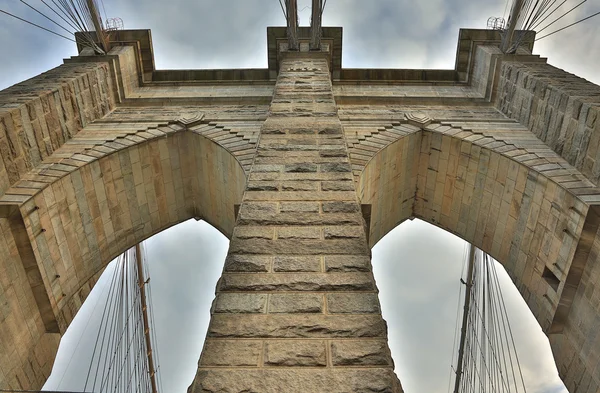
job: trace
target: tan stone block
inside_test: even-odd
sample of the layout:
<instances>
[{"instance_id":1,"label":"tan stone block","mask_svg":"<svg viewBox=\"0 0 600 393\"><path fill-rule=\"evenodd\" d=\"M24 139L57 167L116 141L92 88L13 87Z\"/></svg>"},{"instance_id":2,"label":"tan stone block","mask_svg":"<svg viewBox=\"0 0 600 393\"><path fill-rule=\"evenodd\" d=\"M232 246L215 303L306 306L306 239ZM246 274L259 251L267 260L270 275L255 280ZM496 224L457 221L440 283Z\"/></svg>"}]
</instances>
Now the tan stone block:
<instances>
[{"instance_id":1,"label":"tan stone block","mask_svg":"<svg viewBox=\"0 0 600 393\"><path fill-rule=\"evenodd\" d=\"M336 340L331 343L331 350L332 364L335 366L373 366L392 365L391 355L385 340Z\"/></svg>"},{"instance_id":2,"label":"tan stone block","mask_svg":"<svg viewBox=\"0 0 600 393\"><path fill-rule=\"evenodd\" d=\"M269 302L268 313L321 313L323 310L323 296L319 294L272 294L269 298Z\"/></svg>"},{"instance_id":3,"label":"tan stone block","mask_svg":"<svg viewBox=\"0 0 600 393\"><path fill-rule=\"evenodd\" d=\"M261 350L263 345L261 341L235 340L215 340L207 339L203 349L199 364L200 367L220 366L258 366Z\"/></svg>"},{"instance_id":4,"label":"tan stone block","mask_svg":"<svg viewBox=\"0 0 600 393\"><path fill-rule=\"evenodd\" d=\"M327 365L325 342L313 340L299 341L288 341L270 341L265 343L264 356L264 362L265 366L288 366L295 367L302 366L323 367Z\"/></svg>"},{"instance_id":5,"label":"tan stone block","mask_svg":"<svg viewBox=\"0 0 600 393\"><path fill-rule=\"evenodd\" d=\"M321 272L321 259L318 255L298 256L290 256L278 255L273 258L273 272Z\"/></svg>"},{"instance_id":6,"label":"tan stone block","mask_svg":"<svg viewBox=\"0 0 600 393\"><path fill-rule=\"evenodd\" d=\"M278 239L321 239L321 227L287 227L285 228L277 228L277 235Z\"/></svg>"}]
</instances>

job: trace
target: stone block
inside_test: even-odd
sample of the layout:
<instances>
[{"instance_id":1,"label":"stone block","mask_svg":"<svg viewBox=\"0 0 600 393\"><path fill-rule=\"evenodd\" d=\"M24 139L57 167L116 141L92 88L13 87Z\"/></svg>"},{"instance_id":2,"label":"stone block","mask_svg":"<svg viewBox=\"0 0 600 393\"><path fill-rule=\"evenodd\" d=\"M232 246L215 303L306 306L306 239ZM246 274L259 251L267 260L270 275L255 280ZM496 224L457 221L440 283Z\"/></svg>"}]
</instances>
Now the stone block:
<instances>
[{"instance_id":1,"label":"stone block","mask_svg":"<svg viewBox=\"0 0 600 393\"><path fill-rule=\"evenodd\" d=\"M321 239L321 227L285 227L283 228L278 228L277 233L278 239Z\"/></svg>"},{"instance_id":2,"label":"stone block","mask_svg":"<svg viewBox=\"0 0 600 393\"><path fill-rule=\"evenodd\" d=\"M360 238L365 236L363 226L338 226L336 227L326 227L324 230L324 239L341 239Z\"/></svg>"},{"instance_id":3,"label":"stone block","mask_svg":"<svg viewBox=\"0 0 600 393\"><path fill-rule=\"evenodd\" d=\"M312 163L295 163L297 164L293 164L285 165L284 171L290 173L312 173L317 172L317 165Z\"/></svg>"},{"instance_id":4,"label":"stone block","mask_svg":"<svg viewBox=\"0 0 600 393\"><path fill-rule=\"evenodd\" d=\"M354 190L354 185L352 182L348 181L324 181L321 183L321 187L322 191L350 191Z\"/></svg>"},{"instance_id":5,"label":"stone block","mask_svg":"<svg viewBox=\"0 0 600 393\"><path fill-rule=\"evenodd\" d=\"M248 314L214 314L210 322L207 335L212 338L325 338L329 339L336 338L359 338L364 337L385 338L387 334L387 327L380 315L333 315L311 314L270 314L266 315Z\"/></svg>"},{"instance_id":6,"label":"stone block","mask_svg":"<svg viewBox=\"0 0 600 393\"><path fill-rule=\"evenodd\" d=\"M319 202L282 202L280 205L280 212L293 212L314 213L318 213L320 209Z\"/></svg>"},{"instance_id":7,"label":"stone block","mask_svg":"<svg viewBox=\"0 0 600 393\"><path fill-rule=\"evenodd\" d=\"M371 272L371 266L370 259L368 256L352 255L326 255L324 258L326 272L351 272L355 271L360 272Z\"/></svg>"},{"instance_id":8,"label":"stone block","mask_svg":"<svg viewBox=\"0 0 600 393\"><path fill-rule=\"evenodd\" d=\"M386 340L336 340L331 343L331 348L332 364L335 366L370 366L393 365L391 357Z\"/></svg>"},{"instance_id":9,"label":"stone block","mask_svg":"<svg viewBox=\"0 0 600 393\"><path fill-rule=\"evenodd\" d=\"M321 272L321 258L316 255L311 255L307 256L275 256L273 260L273 272Z\"/></svg>"},{"instance_id":10,"label":"stone block","mask_svg":"<svg viewBox=\"0 0 600 393\"><path fill-rule=\"evenodd\" d=\"M258 366L261 350L263 345L261 341L247 340L215 340L207 339L205 343L199 363L199 367L220 366Z\"/></svg>"},{"instance_id":11,"label":"stone block","mask_svg":"<svg viewBox=\"0 0 600 393\"><path fill-rule=\"evenodd\" d=\"M297 393L318 392L337 393L360 392L394 393L403 392L392 369L386 368L374 368L349 370L341 369L295 369L270 368L263 370L200 369L197 374L190 388L189 393L253 392L270 393Z\"/></svg>"},{"instance_id":12,"label":"stone block","mask_svg":"<svg viewBox=\"0 0 600 393\"><path fill-rule=\"evenodd\" d=\"M222 276L218 286L219 291L371 291L375 289L374 281L371 274L367 273L276 273L238 274L228 273Z\"/></svg>"},{"instance_id":13,"label":"stone block","mask_svg":"<svg viewBox=\"0 0 600 393\"><path fill-rule=\"evenodd\" d=\"M281 183L281 191L319 191L319 184L315 182L293 181L287 181Z\"/></svg>"},{"instance_id":14,"label":"stone block","mask_svg":"<svg viewBox=\"0 0 600 393\"><path fill-rule=\"evenodd\" d=\"M234 237L241 239L273 239L274 235L274 228L269 227L251 226L244 226L238 225L234 230Z\"/></svg>"},{"instance_id":15,"label":"stone block","mask_svg":"<svg viewBox=\"0 0 600 393\"><path fill-rule=\"evenodd\" d=\"M262 313L266 312L267 294L255 294L233 293L221 293L217 295L213 309L213 313Z\"/></svg>"},{"instance_id":16,"label":"stone block","mask_svg":"<svg viewBox=\"0 0 600 393\"><path fill-rule=\"evenodd\" d=\"M321 313L323 310L323 296L319 294L271 294L269 300L268 313Z\"/></svg>"},{"instance_id":17,"label":"stone block","mask_svg":"<svg viewBox=\"0 0 600 393\"><path fill-rule=\"evenodd\" d=\"M224 272L267 272L270 267L270 257L266 256L254 255L228 255L225 261Z\"/></svg>"},{"instance_id":18,"label":"stone block","mask_svg":"<svg viewBox=\"0 0 600 393\"><path fill-rule=\"evenodd\" d=\"M265 366L282 366L299 367L303 366L318 367L323 367L327 365L325 342L317 340L309 340L303 341L288 340L284 341L270 341L265 343L264 356L264 362Z\"/></svg>"},{"instance_id":19,"label":"stone block","mask_svg":"<svg viewBox=\"0 0 600 393\"><path fill-rule=\"evenodd\" d=\"M359 205L355 202L335 201L337 202L323 202L322 207L324 213L352 213L360 211Z\"/></svg>"},{"instance_id":20,"label":"stone block","mask_svg":"<svg viewBox=\"0 0 600 393\"><path fill-rule=\"evenodd\" d=\"M320 165L320 172L343 172L341 173L347 172L351 172L352 170L351 165L348 163L326 163Z\"/></svg>"},{"instance_id":21,"label":"stone block","mask_svg":"<svg viewBox=\"0 0 600 393\"><path fill-rule=\"evenodd\" d=\"M335 293L326 295L328 313L336 314L341 313L356 314L381 313L378 297L376 293Z\"/></svg>"}]
</instances>

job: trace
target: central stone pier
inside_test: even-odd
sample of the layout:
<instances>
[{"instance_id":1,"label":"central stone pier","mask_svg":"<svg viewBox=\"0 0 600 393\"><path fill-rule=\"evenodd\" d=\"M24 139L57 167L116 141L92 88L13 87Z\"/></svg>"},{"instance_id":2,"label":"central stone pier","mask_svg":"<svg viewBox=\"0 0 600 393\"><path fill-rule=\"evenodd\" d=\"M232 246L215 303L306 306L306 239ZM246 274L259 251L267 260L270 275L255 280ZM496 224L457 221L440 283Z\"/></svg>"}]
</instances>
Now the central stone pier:
<instances>
[{"instance_id":1,"label":"central stone pier","mask_svg":"<svg viewBox=\"0 0 600 393\"><path fill-rule=\"evenodd\" d=\"M320 52L288 52L283 55L269 115L262 128L257 151L237 219L222 277L218 284L209 328L196 377L188 392L403 392L396 375L387 342L387 326L381 315L377 288L372 273L365 221L355 189L347 147L333 96L328 56Z\"/></svg>"}]
</instances>

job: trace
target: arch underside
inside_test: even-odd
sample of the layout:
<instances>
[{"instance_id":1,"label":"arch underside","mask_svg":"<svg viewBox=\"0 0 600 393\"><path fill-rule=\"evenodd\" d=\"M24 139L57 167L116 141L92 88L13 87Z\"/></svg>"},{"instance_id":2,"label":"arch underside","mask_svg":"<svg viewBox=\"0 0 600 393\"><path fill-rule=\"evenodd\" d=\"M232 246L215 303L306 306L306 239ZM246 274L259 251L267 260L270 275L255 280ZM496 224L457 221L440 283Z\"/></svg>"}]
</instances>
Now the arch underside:
<instances>
[{"instance_id":1,"label":"arch underside","mask_svg":"<svg viewBox=\"0 0 600 393\"><path fill-rule=\"evenodd\" d=\"M12 266L22 284L33 289L33 297L23 287L19 306L10 304L11 313L5 323L12 323L16 329L0 335L0 339L14 340L16 349L7 353L6 364L31 364L27 367L16 367L9 385L27 388L41 385L49 375L60 338L71 322L108 262L139 242L169 227L192 218L203 219L230 238L235 222L234 206L240 203L246 183L245 168L249 168L248 153L255 148L254 128L246 122L242 130L222 125L204 120L186 124L173 119L141 122L118 114L113 123L110 116L85 128L6 192L0 200L0 224L2 231L0 238L0 255L5 266ZM7 343L0 342L5 349L13 346ZM235 144L234 151L229 150L228 145Z\"/></svg>"},{"instance_id":2,"label":"arch underside","mask_svg":"<svg viewBox=\"0 0 600 393\"><path fill-rule=\"evenodd\" d=\"M581 285L594 286L591 278L597 270L598 218L597 207L591 203L599 194L597 187L542 143L528 145L527 140L535 141L536 137L521 127L523 138L512 144L506 139L504 130L490 129L490 124L462 124L455 122L420 124L398 121L383 127L379 127L350 147L350 153L358 151L361 156L355 156L354 166L360 203L371 205L369 242L372 246L395 227L407 219L418 218L449 231L483 250L502 263L544 331L549 337L559 372L565 383L577 373L593 375L593 368L597 361L592 351L584 351L577 366L573 366L573 354L586 347L598 346L594 324L584 314L599 315L600 308L582 294ZM383 146L369 156L359 144L376 138ZM353 132L351 126L346 128L346 134ZM579 333L587 328L589 336Z\"/></svg>"}]
</instances>

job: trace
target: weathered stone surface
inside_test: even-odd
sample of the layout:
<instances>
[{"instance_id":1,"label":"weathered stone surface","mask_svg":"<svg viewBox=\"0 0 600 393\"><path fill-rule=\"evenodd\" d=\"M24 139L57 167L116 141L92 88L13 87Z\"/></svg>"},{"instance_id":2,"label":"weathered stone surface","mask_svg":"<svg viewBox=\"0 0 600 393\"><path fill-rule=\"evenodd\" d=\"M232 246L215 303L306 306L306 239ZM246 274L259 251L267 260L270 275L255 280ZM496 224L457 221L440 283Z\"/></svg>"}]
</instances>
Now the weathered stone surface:
<instances>
[{"instance_id":1,"label":"weathered stone surface","mask_svg":"<svg viewBox=\"0 0 600 393\"><path fill-rule=\"evenodd\" d=\"M339 213L317 214L314 212L297 212L283 213L279 214L275 213L271 214L267 213L263 214L256 212L249 213L248 211L239 213L239 224L248 225L268 225L272 226L285 225L317 225L321 226L326 225L359 225L363 223L361 214Z\"/></svg>"},{"instance_id":2,"label":"weathered stone surface","mask_svg":"<svg viewBox=\"0 0 600 393\"><path fill-rule=\"evenodd\" d=\"M221 293L216 298L213 312L218 313L262 313L266 312L267 295L255 294L225 293Z\"/></svg>"},{"instance_id":3,"label":"weathered stone surface","mask_svg":"<svg viewBox=\"0 0 600 393\"><path fill-rule=\"evenodd\" d=\"M357 255L368 255L369 250L365 239L358 236L354 236L356 229L351 229L348 233L349 238L342 238L336 237L337 231L331 234L334 238L330 240L308 240L302 239L298 240L280 239L272 241L264 239L240 239L230 245L230 253L263 254L272 254L270 255L285 254L307 255L314 254L344 254L353 253Z\"/></svg>"},{"instance_id":4,"label":"weathered stone surface","mask_svg":"<svg viewBox=\"0 0 600 393\"><path fill-rule=\"evenodd\" d=\"M299 341L285 340L287 341L270 341L265 343L264 358L264 362L265 366L290 366L294 367L303 366L321 367L326 366L326 350L324 341L313 340Z\"/></svg>"},{"instance_id":5,"label":"weathered stone surface","mask_svg":"<svg viewBox=\"0 0 600 393\"><path fill-rule=\"evenodd\" d=\"M266 256L254 255L237 255L233 254L226 257L224 271L229 272L268 272L270 265L270 257Z\"/></svg>"},{"instance_id":6,"label":"weathered stone surface","mask_svg":"<svg viewBox=\"0 0 600 393\"><path fill-rule=\"evenodd\" d=\"M359 211L359 205L354 202L324 202L322 208L324 213L353 213Z\"/></svg>"},{"instance_id":7,"label":"weathered stone surface","mask_svg":"<svg viewBox=\"0 0 600 393\"><path fill-rule=\"evenodd\" d=\"M318 191L319 187L319 183L314 183L299 181L286 181L281 183L281 191Z\"/></svg>"},{"instance_id":8,"label":"weathered stone surface","mask_svg":"<svg viewBox=\"0 0 600 393\"><path fill-rule=\"evenodd\" d=\"M327 272L351 272L356 271L367 272L371 271L371 265L369 256L345 255L328 255L324 256L325 268Z\"/></svg>"},{"instance_id":9,"label":"weathered stone surface","mask_svg":"<svg viewBox=\"0 0 600 393\"><path fill-rule=\"evenodd\" d=\"M211 319L208 330L208 337L233 338L344 338L371 337L385 337L387 333L387 327L380 315L303 315L297 314L285 315L270 314L266 315L244 314L240 315L216 314Z\"/></svg>"},{"instance_id":10,"label":"weathered stone surface","mask_svg":"<svg viewBox=\"0 0 600 393\"><path fill-rule=\"evenodd\" d=\"M237 226L234 232L234 237L242 239L274 239L274 228L267 227L247 226Z\"/></svg>"},{"instance_id":11,"label":"weathered stone surface","mask_svg":"<svg viewBox=\"0 0 600 393\"><path fill-rule=\"evenodd\" d=\"M351 172L351 168L350 164L346 163L330 163L328 164L324 164L320 165L320 171L323 172Z\"/></svg>"},{"instance_id":12,"label":"weathered stone surface","mask_svg":"<svg viewBox=\"0 0 600 393\"><path fill-rule=\"evenodd\" d=\"M338 239L359 238L364 237L364 228L361 226L338 226L334 227L326 227L324 230L324 239Z\"/></svg>"},{"instance_id":13,"label":"weathered stone surface","mask_svg":"<svg viewBox=\"0 0 600 393\"><path fill-rule=\"evenodd\" d=\"M323 295L317 294L271 294L269 300L268 313L321 313L323 310Z\"/></svg>"},{"instance_id":14,"label":"weathered stone surface","mask_svg":"<svg viewBox=\"0 0 600 393\"><path fill-rule=\"evenodd\" d=\"M352 314L369 313L379 313L381 312L378 299L377 294L345 293L335 293L326 295L327 303L327 308L330 313L348 313Z\"/></svg>"},{"instance_id":15,"label":"weathered stone surface","mask_svg":"<svg viewBox=\"0 0 600 393\"><path fill-rule=\"evenodd\" d=\"M239 274L227 273L221 277L218 288L221 291L333 291L337 290L350 291L370 291L375 289L373 278L370 273L291 273L269 274Z\"/></svg>"},{"instance_id":16,"label":"weathered stone surface","mask_svg":"<svg viewBox=\"0 0 600 393\"><path fill-rule=\"evenodd\" d=\"M258 341L240 340L214 340L208 339L205 344L202 353L199 364L200 367L207 366L258 366L262 346L262 342Z\"/></svg>"},{"instance_id":17,"label":"weathered stone surface","mask_svg":"<svg viewBox=\"0 0 600 393\"><path fill-rule=\"evenodd\" d=\"M319 203L313 202L314 203L294 202L284 202L280 204L280 212L301 212L314 213L318 213L320 209Z\"/></svg>"},{"instance_id":18,"label":"weathered stone surface","mask_svg":"<svg viewBox=\"0 0 600 393\"><path fill-rule=\"evenodd\" d=\"M354 370L332 369L302 370L294 369L286 370L278 369L252 370L224 370L214 369L206 370L200 369L188 393L223 393L227 392L296 393L317 392L340 393L357 392L392 393L400 391L399 383L392 370L388 368L370 368Z\"/></svg>"},{"instance_id":19,"label":"weathered stone surface","mask_svg":"<svg viewBox=\"0 0 600 393\"><path fill-rule=\"evenodd\" d=\"M273 259L273 272L322 272L321 261L321 257L314 255L310 255L308 256L275 256Z\"/></svg>"},{"instance_id":20,"label":"weathered stone surface","mask_svg":"<svg viewBox=\"0 0 600 393\"><path fill-rule=\"evenodd\" d=\"M285 165L285 169L284 167L285 172L298 173L304 173L317 172L317 168L318 168L316 164L308 163L299 163L295 164Z\"/></svg>"},{"instance_id":21,"label":"weathered stone surface","mask_svg":"<svg viewBox=\"0 0 600 393\"><path fill-rule=\"evenodd\" d=\"M321 239L321 227L284 227L277 230L277 239Z\"/></svg>"},{"instance_id":22,"label":"weathered stone surface","mask_svg":"<svg viewBox=\"0 0 600 393\"><path fill-rule=\"evenodd\" d=\"M352 190L354 189L354 185L352 183L343 181L323 181L321 187L322 191L345 191Z\"/></svg>"},{"instance_id":23,"label":"weathered stone surface","mask_svg":"<svg viewBox=\"0 0 600 393\"><path fill-rule=\"evenodd\" d=\"M332 362L334 366L351 366L358 365L367 366L392 365L391 356L387 344L384 340L338 340L331 343Z\"/></svg>"}]
</instances>

